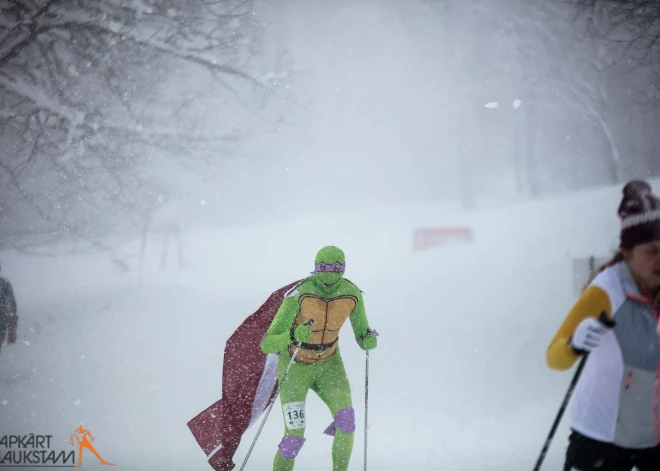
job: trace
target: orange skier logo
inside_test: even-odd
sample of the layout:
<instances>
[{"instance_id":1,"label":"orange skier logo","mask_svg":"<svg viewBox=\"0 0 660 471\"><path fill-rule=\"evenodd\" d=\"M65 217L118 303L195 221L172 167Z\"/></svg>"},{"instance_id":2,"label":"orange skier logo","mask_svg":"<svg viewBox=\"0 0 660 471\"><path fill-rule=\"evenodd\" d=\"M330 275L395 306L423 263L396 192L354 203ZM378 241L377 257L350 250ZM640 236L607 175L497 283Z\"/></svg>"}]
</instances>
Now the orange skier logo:
<instances>
[{"instance_id":1,"label":"orange skier logo","mask_svg":"<svg viewBox=\"0 0 660 471\"><path fill-rule=\"evenodd\" d=\"M77 467L81 467L83 460L83 448L86 448L94 454L103 466L104 465L115 466L115 464L107 461L101 457L101 455L97 452L92 444L95 438L92 436L91 432L85 429L80 425L78 429L70 435L70 444L75 447L74 437L79 446L79 451L78 453L79 459ZM81 436L77 435L81 433Z\"/></svg>"}]
</instances>

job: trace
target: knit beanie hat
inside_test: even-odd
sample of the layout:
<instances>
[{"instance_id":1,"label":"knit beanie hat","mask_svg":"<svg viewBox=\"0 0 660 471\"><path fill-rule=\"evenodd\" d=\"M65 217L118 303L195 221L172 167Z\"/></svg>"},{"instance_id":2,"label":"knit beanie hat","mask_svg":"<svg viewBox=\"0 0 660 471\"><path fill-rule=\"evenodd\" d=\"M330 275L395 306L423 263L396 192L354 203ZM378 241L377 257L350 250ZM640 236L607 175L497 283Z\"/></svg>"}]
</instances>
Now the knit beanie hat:
<instances>
[{"instance_id":1,"label":"knit beanie hat","mask_svg":"<svg viewBox=\"0 0 660 471\"><path fill-rule=\"evenodd\" d=\"M623 190L623 197L617 213L621 219L621 225L620 248L629 250L638 245L654 241L660 241L660 199L652 193L651 187L646 181L634 180L626 184Z\"/></svg>"}]
</instances>

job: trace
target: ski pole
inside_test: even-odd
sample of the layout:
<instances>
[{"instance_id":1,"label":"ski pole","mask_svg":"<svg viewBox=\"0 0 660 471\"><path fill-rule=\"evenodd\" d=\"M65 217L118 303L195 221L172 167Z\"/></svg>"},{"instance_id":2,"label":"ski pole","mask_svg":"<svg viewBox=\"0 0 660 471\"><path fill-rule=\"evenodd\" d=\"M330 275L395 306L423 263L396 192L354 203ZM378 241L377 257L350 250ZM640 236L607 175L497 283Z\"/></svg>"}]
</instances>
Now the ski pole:
<instances>
[{"instance_id":1,"label":"ski pole","mask_svg":"<svg viewBox=\"0 0 660 471\"><path fill-rule=\"evenodd\" d=\"M369 374L369 351L366 351L365 377L365 417L364 440L364 471L367 471L367 449L368 427L368 396Z\"/></svg>"},{"instance_id":2,"label":"ski pole","mask_svg":"<svg viewBox=\"0 0 660 471\"><path fill-rule=\"evenodd\" d=\"M276 392L267 409L264 417L249 449L240 470L243 471L246 465L252 451L260 434L271 411L271 410L275 403L284 382L300 348L300 344L297 343L293 354L286 368L282 378L278 385ZM310 327L315 323L312 318L303 325Z\"/></svg>"},{"instance_id":3,"label":"ski pole","mask_svg":"<svg viewBox=\"0 0 660 471\"><path fill-rule=\"evenodd\" d=\"M367 459L368 425L368 398L369 376L369 350L366 350L365 367L365 414L364 437L364 471L367 471ZM376 330L367 329L365 336L371 334L377 337L380 336Z\"/></svg>"},{"instance_id":4,"label":"ski pole","mask_svg":"<svg viewBox=\"0 0 660 471\"><path fill-rule=\"evenodd\" d=\"M578 365L561 405L539 457L534 468L534 471L540 471L544 460L556 432L572 395L588 358L588 354L585 354ZM609 319L606 312L602 312L598 320L605 326L610 329L615 326L615 322L613 319Z\"/></svg>"}]
</instances>

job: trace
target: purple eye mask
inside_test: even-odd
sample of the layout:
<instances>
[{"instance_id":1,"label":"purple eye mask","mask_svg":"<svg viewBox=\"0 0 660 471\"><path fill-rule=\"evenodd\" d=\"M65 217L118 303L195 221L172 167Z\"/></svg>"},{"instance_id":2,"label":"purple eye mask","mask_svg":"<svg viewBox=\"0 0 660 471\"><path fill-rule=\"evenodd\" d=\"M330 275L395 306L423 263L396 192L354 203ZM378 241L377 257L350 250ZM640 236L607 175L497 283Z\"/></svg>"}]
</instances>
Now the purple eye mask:
<instances>
[{"instance_id":1,"label":"purple eye mask","mask_svg":"<svg viewBox=\"0 0 660 471\"><path fill-rule=\"evenodd\" d=\"M345 263L335 262L331 264L327 264L323 262L315 264L315 272L345 272Z\"/></svg>"}]
</instances>

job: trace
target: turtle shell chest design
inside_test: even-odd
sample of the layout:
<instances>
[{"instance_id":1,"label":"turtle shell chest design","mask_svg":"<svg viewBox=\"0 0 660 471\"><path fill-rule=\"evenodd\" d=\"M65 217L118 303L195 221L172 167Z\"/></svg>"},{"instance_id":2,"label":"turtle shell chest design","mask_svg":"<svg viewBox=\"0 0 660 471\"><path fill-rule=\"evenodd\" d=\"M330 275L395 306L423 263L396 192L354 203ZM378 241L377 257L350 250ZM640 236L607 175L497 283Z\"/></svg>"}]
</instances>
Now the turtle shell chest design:
<instances>
[{"instance_id":1,"label":"turtle shell chest design","mask_svg":"<svg viewBox=\"0 0 660 471\"><path fill-rule=\"evenodd\" d=\"M299 302L299 312L291 328L291 339L297 326L313 319L312 333L308 340L301 344L295 362L306 363L316 363L332 357L336 351L339 332L344 323L356 307L359 300L354 296L344 295L329 299L324 299L312 294L300 295ZM290 355L295 351L296 345L292 343L289 347Z\"/></svg>"}]
</instances>

